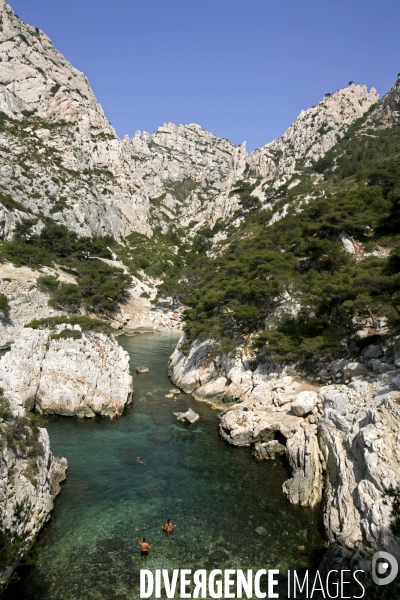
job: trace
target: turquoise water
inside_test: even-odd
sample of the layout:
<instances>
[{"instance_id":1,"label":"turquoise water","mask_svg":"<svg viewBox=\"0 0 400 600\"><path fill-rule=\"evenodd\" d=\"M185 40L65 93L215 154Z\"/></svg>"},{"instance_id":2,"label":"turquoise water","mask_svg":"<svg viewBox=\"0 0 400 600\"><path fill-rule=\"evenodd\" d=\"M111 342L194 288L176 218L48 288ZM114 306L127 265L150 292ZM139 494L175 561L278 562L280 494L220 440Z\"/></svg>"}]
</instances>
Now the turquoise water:
<instances>
[{"instance_id":1,"label":"turquoise water","mask_svg":"<svg viewBox=\"0 0 400 600\"><path fill-rule=\"evenodd\" d=\"M255 462L250 450L227 446L218 436L218 413L181 392L177 400L165 399L164 395L172 386L167 376L167 360L178 339L175 334L160 333L117 338L130 355L135 389L132 406L116 422L103 419L83 420L59 417L50 418L47 426L54 455L67 457L69 464L67 479L57 500L51 522L42 533L31 557L31 565L18 569L19 580L10 585L5 597L10 600L129 600L138 598L139 571L142 566L138 538L145 536L153 547L145 568L240 569L278 568L283 571L308 567L323 546L318 511L292 506L285 500L281 487L288 474L283 461ZM178 423L172 412L193 407L200 415L200 421L191 426ZM178 526L169 538L160 527L169 517ZM137 376L134 370L141 363L150 367L150 373ZM137 462L138 455L146 462L146 466ZM262 526L262 536L254 531Z\"/></svg>"}]
</instances>

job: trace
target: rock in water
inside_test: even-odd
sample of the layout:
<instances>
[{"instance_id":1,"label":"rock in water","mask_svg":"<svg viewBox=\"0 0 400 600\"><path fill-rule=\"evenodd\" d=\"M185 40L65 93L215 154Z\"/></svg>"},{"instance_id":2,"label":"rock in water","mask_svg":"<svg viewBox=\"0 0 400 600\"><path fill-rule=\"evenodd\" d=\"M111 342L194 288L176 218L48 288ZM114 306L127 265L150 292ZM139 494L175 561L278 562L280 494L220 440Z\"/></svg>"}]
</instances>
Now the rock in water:
<instances>
[{"instance_id":1,"label":"rock in water","mask_svg":"<svg viewBox=\"0 0 400 600\"><path fill-rule=\"evenodd\" d=\"M0 362L0 385L5 391L5 396L13 399L20 406L30 410L34 407L42 413L70 416L92 417L99 415L114 417L116 406L121 413L126 404L131 401L132 389L132 378L129 372L129 357L127 352L120 347L111 335L80 330L78 325L73 326L75 331L80 331L82 337L61 337L57 339L58 334L68 329L73 330L70 324L61 324L54 330L24 329L11 348L10 352L4 356Z\"/></svg>"},{"instance_id":2,"label":"rock in water","mask_svg":"<svg viewBox=\"0 0 400 600\"><path fill-rule=\"evenodd\" d=\"M187 410L189 411L183 412L179 412L173 413L179 421L183 422L187 422L191 424L192 424L199 420L199 416L196 412L191 409Z\"/></svg>"},{"instance_id":3,"label":"rock in water","mask_svg":"<svg viewBox=\"0 0 400 600\"><path fill-rule=\"evenodd\" d=\"M139 366L136 368L137 373L141 373L140 374L149 372L149 368L145 366Z\"/></svg>"},{"instance_id":4,"label":"rock in water","mask_svg":"<svg viewBox=\"0 0 400 600\"><path fill-rule=\"evenodd\" d=\"M258 460L264 460L275 459L276 455L280 455L285 454L286 450L285 446L277 441L279 440L272 440L268 442L258 443L255 444L255 449L253 452L253 456Z\"/></svg>"}]
</instances>

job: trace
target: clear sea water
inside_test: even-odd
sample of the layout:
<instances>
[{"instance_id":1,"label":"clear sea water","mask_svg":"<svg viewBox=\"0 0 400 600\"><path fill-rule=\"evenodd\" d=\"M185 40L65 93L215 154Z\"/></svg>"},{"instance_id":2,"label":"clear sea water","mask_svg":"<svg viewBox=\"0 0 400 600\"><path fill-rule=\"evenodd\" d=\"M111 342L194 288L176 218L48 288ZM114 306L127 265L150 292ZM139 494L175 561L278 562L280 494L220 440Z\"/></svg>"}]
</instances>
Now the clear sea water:
<instances>
[{"instance_id":1,"label":"clear sea water","mask_svg":"<svg viewBox=\"0 0 400 600\"><path fill-rule=\"evenodd\" d=\"M68 476L56 501L52 519L41 535L26 565L19 568L5 595L6 600L129 600L139 598L139 571L142 566L138 539L145 535L153 547L144 568L233 569L277 568L282 571L314 567L324 545L319 511L290 505L282 494L282 484L288 475L284 461L255 462L250 449L229 447L218 437L218 413L182 392L175 401L163 397L173 387L167 376L167 360L179 338L174 333L157 333L118 338L119 343L129 352L135 389L132 406L116 422L104 419L86 420L58 417L50 418L47 425L54 455L67 457L69 464ZM200 421L193 425L178 424L172 412L194 408L200 415ZM169 517L178 526L169 538L160 527ZM149 373L136 376L135 367L143 364L151 368ZM282 576L281 598L287 598ZM139 455L147 465L136 462Z\"/></svg>"}]
</instances>

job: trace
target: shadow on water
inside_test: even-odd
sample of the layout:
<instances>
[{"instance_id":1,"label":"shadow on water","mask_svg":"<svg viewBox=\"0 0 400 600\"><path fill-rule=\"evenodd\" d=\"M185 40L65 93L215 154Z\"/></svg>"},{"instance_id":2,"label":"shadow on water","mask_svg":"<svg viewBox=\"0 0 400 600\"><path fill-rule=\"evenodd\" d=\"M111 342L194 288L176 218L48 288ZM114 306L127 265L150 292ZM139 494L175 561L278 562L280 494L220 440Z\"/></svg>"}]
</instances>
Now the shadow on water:
<instances>
[{"instance_id":1,"label":"shadow on water","mask_svg":"<svg viewBox=\"0 0 400 600\"><path fill-rule=\"evenodd\" d=\"M290 505L283 496L282 485L287 476L285 464L281 461L255 462L249 449L230 447L218 437L218 414L182 392L176 400L163 397L172 386L167 376L167 361L178 338L175 334L161 333L118 338L121 345L129 352L135 389L132 407L117 421L98 419L84 421L59 417L49 418L48 426L53 454L68 457L69 471L50 522L42 533L29 559L30 564L20 567L4 597L8 600L129 600L139 598L139 571L142 566L137 540L144 535L153 547L146 568L233 569L278 568L284 573L289 568L306 569L324 545L320 524L320 512ZM200 421L191 426L178 423L171 413L193 407L200 415ZM169 517L178 527L168 538L160 527ZM150 373L137 376L135 367L142 364L149 366ZM147 465L136 462L139 455Z\"/></svg>"}]
</instances>

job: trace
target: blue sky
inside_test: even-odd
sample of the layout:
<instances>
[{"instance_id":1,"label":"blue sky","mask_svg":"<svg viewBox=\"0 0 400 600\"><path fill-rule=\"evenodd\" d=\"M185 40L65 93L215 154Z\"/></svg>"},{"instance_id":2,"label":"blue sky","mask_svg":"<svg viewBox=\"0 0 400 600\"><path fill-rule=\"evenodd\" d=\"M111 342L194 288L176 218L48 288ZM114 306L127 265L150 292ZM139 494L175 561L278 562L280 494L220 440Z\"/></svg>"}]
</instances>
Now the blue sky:
<instances>
[{"instance_id":1,"label":"blue sky","mask_svg":"<svg viewBox=\"0 0 400 600\"><path fill-rule=\"evenodd\" d=\"M152 131L165 122L185 123L196 122L206 129L237 144L247 141L248 151L282 135L301 110L317 103L324 94L346 86L350 80L376 87L381 96L390 89L400 71L400 0L241 0L11 0L10 4L20 18L42 29L72 64L85 73L107 116L121 137L138 129Z\"/></svg>"}]
</instances>

